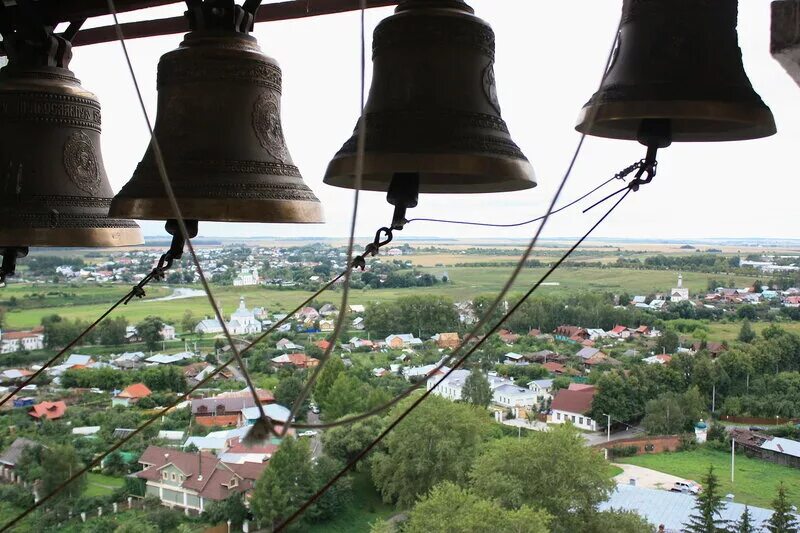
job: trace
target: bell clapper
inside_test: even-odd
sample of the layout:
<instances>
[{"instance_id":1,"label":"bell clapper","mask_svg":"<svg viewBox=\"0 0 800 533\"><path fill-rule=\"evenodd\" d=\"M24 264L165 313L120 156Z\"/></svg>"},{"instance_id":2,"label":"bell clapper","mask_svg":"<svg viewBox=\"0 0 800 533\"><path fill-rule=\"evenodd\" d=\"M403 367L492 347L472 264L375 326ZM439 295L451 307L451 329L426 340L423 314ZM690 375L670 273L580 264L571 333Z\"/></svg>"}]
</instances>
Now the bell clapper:
<instances>
[{"instance_id":1,"label":"bell clapper","mask_svg":"<svg viewBox=\"0 0 800 533\"><path fill-rule=\"evenodd\" d=\"M390 182L387 194L387 201L395 207L390 227L393 229L402 230L407 222L406 215L406 209L417 207L420 184L420 178L419 173L395 173Z\"/></svg>"},{"instance_id":2,"label":"bell clapper","mask_svg":"<svg viewBox=\"0 0 800 533\"><path fill-rule=\"evenodd\" d=\"M123 302L127 305L134 297L139 298L145 296L144 286L154 279L159 280L165 278L165 272L172 267L174 260L182 258L186 241L176 219L168 219L165 225L165 230L173 237L169 249L160 258L156 267L132 289L128 296ZM189 239L194 238L198 232L198 220L184 220Z\"/></svg>"},{"instance_id":3,"label":"bell clapper","mask_svg":"<svg viewBox=\"0 0 800 533\"><path fill-rule=\"evenodd\" d=\"M6 247L2 249L2 264L0 267L0 284L5 287L5 279L15 275L16 259L28 256L29 247Z\"/></svg>"}]
</instances>

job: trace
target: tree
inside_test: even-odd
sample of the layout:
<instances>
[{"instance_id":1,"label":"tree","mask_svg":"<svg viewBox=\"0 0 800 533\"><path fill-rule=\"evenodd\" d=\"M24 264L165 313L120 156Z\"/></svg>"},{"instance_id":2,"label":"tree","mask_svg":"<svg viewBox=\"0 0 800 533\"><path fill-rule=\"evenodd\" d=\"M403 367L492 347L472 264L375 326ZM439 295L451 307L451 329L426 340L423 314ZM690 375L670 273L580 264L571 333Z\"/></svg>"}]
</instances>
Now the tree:
<instances>
[{"instance_id":1,"label":"tree","mask_svg":"<svg viewBox=\"0 0 800 533\"><path fill-rule=\"evenodd\" d=\"M181 320L181 328L183 332L192 332L197 324L197 320L193 314L191 310L187 309L184 313Z\"/></svg>"},{"instance_id":2,"label":"tree","mask_svg":"<svg viewBox=\"0 0 800 533\"><path fill-rule=\"evenodd\" d=\"M679 338L676 332L666 329L658 339L656 345L657 351L664 353L674 353L677 349L679 345Z\"/></svg>"},{"instance_id":3,"label":"tree","mask_svg":"<svg viewBox=\"0 0 800 533\"><path fill-rule=\"evenodd\" d=\"M595 513L590 517L582 528L582 533L653 533L656 529L646 519L634 512L622 510L612 510L614 509Z\"/></svg>"},{"instance_id":4,"label":"tree","mask_svg":"<svg viewBox=\"0 0 800 533\"><path fill-rule=\"evenodd\" d=\"M378 337L384 337L394 333L410 333L427 337L440 332L456 331L460 324L457 310L451 300L440 296L426 295L402 297L392 302L377 302L370 305L365 316L365 324L367 329Z\"/></svg>"},{"instance_id":5,"label":"tree","mask_svg":"<svg viewBox=\"0 0 800 533\"><path fill-rule=\"evenodd\" d=\"M669 435L680 433L686 425L686 419L680 405L677 394L673 393L665 393L654 399L647 402L645 409L645 416L643 420L643 424L646 431L652 435Z\"/></svg>"},{"instance_id":6,"label":"tree","mask_svg":"<svg viewBox=\"0 0 800 533\"><path fill-rule=\"evenodd\" d=\"M148 350L153 351L158 349L160 341L162 340L161 331L164 326L163 320L158 317L148 316L135 326L139 336L145 344Z\"/></svg>"},{"instance_id":7,"label":"tree","mask_svg":"<svg viewBox=\"0 0 800 533\"><path fill-rule=\"evenodd\" d=\"M747 505L746 505L744 510L741 516L739 521L733 524L733 528L730 533L755 533L755 526L753 522L752 516Z\"/></svg>"},{"instance_id":8,"label":"tree","mask_svg":"<svg viewBox=\"0 0 800 533\"><path fill-rule=\"evenodd\" d=\"M491 422L485 411L464 403L454 403L437 396L430 396L413 411L390 432L384 440L384 449L374 454L372 460L372 478L385 501L395 501L400 506L411 506L419 495L424 494L440 481L466 482L470 465L479 452L491 429ZM409 398L396 406L389 418L396 416L409 406L414 398Z\"/></svg>"},{"instance_id":9,"label":"tree","mask_svg":"<svg viewBox=\"0 0 800 533\"><path fill-rule=\"evenodd\" d=\"M28 447L24 449L17 464L17 470L24 481L29 482L39 481L39 496L43 497L50 494L85 466L81 462L74 448L69 445L52 445L45 447L40 445ZM86 483L86 476L81 476L65 487L56 498L74 499L81 495Z\"/></svg>"},{"instance_id":10,"label":"tree","mask_svg":"<svg viewBox=\"0 0 800 533\"><path fill-rule=\"evenodd\" d=\"M221 501L211 501L204 507L203 517L209 524L219 524L224 523L230 520L233 528L239 529L248 516L248 510L244 503L242 494L236 493Z\"/></svg>"},{"instance_id":11,"label":"tree","mask_svg":"<svg viewBox=\"0 0 800 533\"><path fill-rule=\"evenodd\" d=\"M718 478L714 473L713 464L702 480L703 485L703 489L696 498L695 513L689 517L689 522L684 524L686 533L708 533L723 532L727 531L724 520L719 519L721 512L725 506L720 489Z\"/></svg>"},{"instance_id":12,"label":"tree","mask_svg":"<svg viewBox=\"0 0 800 533\"><path fill-rule=\"evenodd\" d=\"M352 479L346 476L339 480L331 487L325 491L322 495L307 512L307 520L311 522L318 522L328 520L340 514L350 503L352 499ZM343 463L328 456L323 455L318 457L312 467L314 490L319 490L343 468Z\"/></svg>"},{"instance_id":13,"label":"tree","mask_svg":"<svg viewBox=\"0 0 800 533\"><path fill-rule=\"evenodd\" d=\"M327 397L326 402L319 404L326 419L337 419L349 414L362 411L371 388L368 384L362 382L358 379L345 373L340 373L334 382Z\"/></svg>"},{"instance_id":14,"label":"tree","mask_svg":"<svg viewBox=\"0 0 800 533\"><path fill-rule=\"evenodd\" d=\"M268 468L264 470L254 487L250 503L251 509L256 519L270 531L304 503L311 494L314 480L312 475L310 451L307 442L289 437L283 441L279 449L272 457Z\"/></svg>"},{"instance_id":15,"label":"tree","mask_svg":"<svg viewBox=\"0 0 800 533\"><path fill-rule=\"evenodd\" d=\"M751 343L756 337L756 333L753 331L749 321L745 319L742 323L738 336L738 340L745 343Z\"/></svg>"},{"instance_id":16,"label":"tree","mask_svg":"<svg viewBox=\"0 0 800 533\"><path fill-rule=\"evenodd\" d=\"M471 485L476 495L499 501L505 508L519 508L524 505L532 505L544 509L554 517L552 525L554 531L580 531L586 517L592 514L596 505L606 500L614 485L607 475L607 463L600 454L586 446L578 431L568 426L562 426L548 432L536 433L525 439L505 438L491 442L475 462L470 473Z\"/></svg>"},{"instance_id":17,"label":"tree","mask_svg":"<svg viewBox=\"0 0 800 533\"><path fill-rule=\"evenodd\" d=\"M290 407L294 405L295 401L300 397L303 387L303 383L301 379L295 376L288 376L288 377L281 379L275 389L274 394L276 402L282 405ZM307 405L303 409L299 412L305 412ZM306 399L306 404L309 403Z\"/></svg>"},{"instance_id":18,"label":"tree","mask_svg":"<svg viewBox=\"0 0 800 533\"><path fill-rule=\"evenodd\" d=\"M326 431L322 435L322 445L327 455L339 461L347 463L354 459L380 432L383 422L378 418L373 417L347 426L339 426ZM364 463L358 463L357 467L364 465Z\"/></svg>"},{"instance_id":19,"label":"tree","mask_svg":"<svg viewBox=\"0 0 800 533\"><path fill-rule=\"evenodd\" d=\"M116 451L114 451L107 457L103 466L104 473L114 476L128 474L128 466L120 453Z\"/></svg>"},{"instance_id":20,"label":"tree","mask_svg":"<svg viewBox=\"0 0 800 533\"><path fill-rule=\"evenodd\" d=\"M465 381L462 390L462 400L480 407L487 408L492 400L492 390L486 376L479 370L473 369Z\"/></svg>"},{"instance_id":21,"label":"tree","mask_svg":"<svg viewBox=\"0 0 800 533\"><path fill-rule=\"evenodd\" d=\"M798 533L800 527L793 515L793 510L786 497L786 491L783 483L780 483L776 497L772 503L773 513L766 525L767 530L771 533Z\"/></svg>"},{"instance_id":22,"label":"tree","mask_svg":"<svg viewBox=\"0 0 800 533\"><path fill-rule=\"evenodd\" d=\"M115 318L107 318L100 323L97 327L97 333L100 344L112 346L123 345L126 340L126 331L128 324L126 317L117 317Z\"/></svg>"},{"instance_id":23,"label":"tree","mask_svg":"<svg viewBox=\"0 0 800 533\"><path fill-rule=\"evenodd\" d=\"M344 372L345 368L341 358L337 357L332 357L325 365L319 375L314 388L314 398L318 405L322 406L328 401L328 394L340 373Z\"/></svg>"},{"instance_id":24,"label":"tree","mask_svg":"<svg viewBox=\"0 0 800 533\"><path fill-rule=\"evenodd\" d=\"M547 533L551 518L546 511L534 509L528 506L512 510L502 508L498 503L488 499L482 498L451 482L442 482L436 486L416 504L409 514L409 518L403 529L404 533L490 533L503 532L526 533Z\"/></svg>"},{"instance_id":25,"label":"tree","mask_svg":"<svg viewBox=\"0 0 800 533\"><path fill-rule=\"evenodd\" d=\"M748 304L744 304L739 307L737 311L737 317L741 319L756 320L758 317L756 308L752 305Z\"/></svg>"}]
</instances>

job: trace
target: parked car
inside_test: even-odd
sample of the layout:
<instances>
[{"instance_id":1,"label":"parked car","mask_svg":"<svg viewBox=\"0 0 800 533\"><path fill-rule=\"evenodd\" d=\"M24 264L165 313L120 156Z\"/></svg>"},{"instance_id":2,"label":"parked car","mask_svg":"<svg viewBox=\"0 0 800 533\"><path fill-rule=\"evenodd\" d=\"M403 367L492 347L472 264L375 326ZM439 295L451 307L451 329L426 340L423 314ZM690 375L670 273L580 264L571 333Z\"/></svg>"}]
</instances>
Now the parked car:
<instances>
[{"instance_id":1,"label":"parked car","mask_svg":"<svg viewBox=\"0 0 800 533\"><path fill-rule=\"evenodd\" d=\"M317 432L313 430L306 430L308 431L303 431L298 433L298 437L311 437L316 436Z\"/></svg>"},{"instance_id":2,"label":"parked car","mask_svg":"<svg viewBox=\"0 0 800 533\"><path fill-rule=\"evenodd\" d=\"M702 488L699 484L694 481L690 480L686 480L684 481L679 481L675 482L671 490L671 491L676 492L689 493L695 495L699 494Z\"/></svg>"},{"instance_id":3,"label":"parked car","mask_svg":"<svg viewBox=\"0 0 800 533\"><path fill-rule=\"evenodd\" d=\"M310 408L313 414L318 414L320 413L320 408L316 405L312 405Z\"/></svg>"}]
</instances>

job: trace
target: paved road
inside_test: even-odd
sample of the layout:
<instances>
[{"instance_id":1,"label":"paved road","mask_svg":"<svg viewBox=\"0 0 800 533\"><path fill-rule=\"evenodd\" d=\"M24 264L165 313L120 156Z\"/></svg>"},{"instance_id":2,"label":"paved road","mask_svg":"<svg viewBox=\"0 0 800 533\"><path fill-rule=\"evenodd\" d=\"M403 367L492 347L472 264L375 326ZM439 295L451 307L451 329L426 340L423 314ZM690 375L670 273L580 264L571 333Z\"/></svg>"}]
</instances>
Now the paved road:
<instances>
[{"instance_id":1,"label":"paved road","mask_svg":"<svg viewBox=\"0 0 800 533\"><path fill-rule=\"evenodd\" d=\"M322 453L321 431L317 430L317 434L310 438L310 443L312 458L318 458ZM320 424L320 419L319 415L314 413L310 409L307 413L307 419L309 424Z\"/></svg>"},{"instance_id":2,"label":"paved road","mask_svg":"<svg viewBox=\"0 0 800 533\"><path fill-rule=\"evenodd\" d=\"M629 484L631 478L635 479L638 486L655 489L670 490L673 485L676 481L683 481L683 478L681 478L654 470L634 465L626 464L614 464L623 469L623 472L612 479L619 484Z\"/></svg>"}]
</instances>

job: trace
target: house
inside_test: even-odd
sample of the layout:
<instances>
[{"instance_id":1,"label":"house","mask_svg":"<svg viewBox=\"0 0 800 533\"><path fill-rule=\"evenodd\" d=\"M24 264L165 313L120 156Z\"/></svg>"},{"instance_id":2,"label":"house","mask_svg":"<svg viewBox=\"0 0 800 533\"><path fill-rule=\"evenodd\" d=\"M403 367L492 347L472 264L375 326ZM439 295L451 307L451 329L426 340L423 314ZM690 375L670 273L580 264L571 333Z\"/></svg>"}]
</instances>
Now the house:
<instances>
[{"instance_id":1,"label":"house","mask_svg":"<svg viewBox=\"0 0 800 533\"><path fill-rule=\"evenodd\" d=\"M536 395L536 401L540 404L544 401L552 398L551 392L553 385L553 379L541 379L539 380L534 380L527 383L527 387Z\"/></svg>"},{"instance_id":2,"label":"house","mask_svg":"<svg viewBox=\"0 0 800 533\"><path fill-rule=\"evenodd\" d=\"M553 331L556 340L565 341L580 342L589 338L589 334L587 330L577 326L561 325Z\"/></svg>"},{"instance_id":3,"label":"house","mask_svg":"<svg viewBox=\"0 0 800 533\"><path fill-rule=\"evenodd\" d=\"M584 347L576 353L577 357L581 358L584 363L595 358L602 357L608 357L600 350L595 348L589 347Z\"/></svg>"},{"instance_id":4,"label":"house","mask_svg":"<svg viewBox=\"0 0 800 533\"><path fill-rule=\"evenodd\" d=\"M410 334L397 334L386 337L385 342L387 346L393 349L422 345L423 341L409 333Z\"/></svg>"},{"instance_id":5,"label":"house","mask_svg":"<svg viewBox=\"0 0 800 533\"><path fill-rule=\"evenodd\" d=\"M511 409L515 417L522 417L524 412L532 409L537 404L537 396L535 392L527 388L517 385L511 380L499 376L491 371L487 377L492 394L492 403L504 409ZM433 393L453 401L458 401L462 399L462 391L465 383L472 371L461 369L453 370L448 377L442 380L442 376L450 370L444 366L440 371L429 376L427 382L427 390L433 389Z\"/></svg>"},{"instance_id":6,"label":"house","mask_svg":"<svg viewBox=\"0 0 800 533\"><path fill-rule=\"evenodd\" d=\"M211 319L207 318L200 321L195 328L194 332L201 334L218 334L223 332L224 330L222 326L219 321L215 318Z\"/></svg>"},{"instance_id":7,"label":"house","mask_svg":"<svg viewBox=\"0 0 800 533\"><path fill-rule=\"evenodd\" d=\"M439 362L435 364L430 364L417 367L406 367L402 369L402 374L408 381L417 380L420 378L426 378L439 366ZM446 371L446 367L442 368Z\"/></svg>"},{"instance_id":8,"label":"house","mask_svg":"<svg viewBox=\"0 0 800 533\"><path fill-rule=\"evenodd\" d=\"M704 347L703 342L697 341L692 344L692 351L697 352L703 349L707 350L712 357L715 358L721 354L722 352L727 350L727 348L724 344L716 342L707 342Z\"/></svg>"},{"instance_id":9,"label":"house","mask_svg":"<svg viewBox=\"0 0 800 533\"><path fill-rule=\"evenodd\" d=\"M164 324L160 331L160 335L163 341L168 341L177 339L175 327L169 324Z\"/></svg>"},{"instance_id":10,"label":"house","mask_svg":"<svg viewBox=\"0 0 800 533\"><path fill-rule=\"evenodd\" d=\"M444 349L455 349L459 346L460 342L459 338L458 333L452 332L445 333L440 333L437 335L435 340L438 347Z\"/></svg>"},{"instance_id":11,"label":"house","mask_svg":"<svg viewBox=\"0 0 800 533\"><path fill-rule=\"evenodd\" d=\"M524 355L513 352L510 352L505 355L505 359L504 364L516 364L520 363L524 361Z\"/></svg>"},{"instance_id":12,"label":"house","mask_svg":"<svg viewBox=\"0 0 800 533\"><path fill-rule=\"evenodd\" d=\"M616 338L626 339L630 337L630 333L629 329L625 326L621 325L617 325L608 332L609 337Z\"/></svg>"},{"instance_id":13,"label":"house","mask_svg":"<svg viewBox=\"0 0 800 533\"><path fill-rule=\"evenodd\" d=\"M39 420L56 420L62 418L66 411L67 407L64 401L60 401L52 402L44 401L40 403L33 405L28 413L32 417Z\"/></svg>"},{"instance_id":14,"label":"house","mask_svg":"<svg viewBox=\"0 0 800 533\"><path fill-rule=\"evenodd\" d=\"M21 481L16 471L16 467L25 449L29 447L36 447L41 445L39 443L23 437L17 437L11 444L0 456L0 478L12 482L17 482Z\"/></svg>"},{"instance_id":15,"label":"house","mask_svg":"<svg viewBox=\"0 0 800 533\"><path fill-rule=\"evenodd\" d=\"M365 329L365 322L363 317L356 317L352 322L352 329L360 331Z\"/></svg>"},{"instance_id":16,"label":"house","mask_svg":"<svg viewBox=\"0 0 800 533\"><path fill-rule=\"evenodd\" d=\"M349 344L355 349L364 347L372 349L375 346L372 340L366 339L361 339L357 337L354 337L349 340Z\"/></svg>"},{"instance_id":17,"label":"house","mask_svg":"<svg viewBox=\"0 0 800 533\"><path fill-rule=\"evenodd\" d=\"M233 494L249 492L268 463L226 463L212 454L204 452L192 453L178 451L172 448L149 446L138 460L144 469L133 476L146 480L146 495L156 497L166 506L201 513L210 501L223 501Z\"/></svg>"},{"instance_id":18,"label":"house","mask_svg":"<svg viewBox=\"0 0 800 533\"><path fill-rule=\"evenodd\" d=\"M263 406L264 413L272 422L285 423L289 418L292 412L287 408L278 404L273 403ZM243 408L239 414L239 418L238 427L254 425L261 417L261 409L257 406Z\"/></svg>"},{"instance_id":19,"label":"house","mask_svg":"<svg viewBox=\"0 0 800 533\"><path fill-rule=\"evenodd\" d=\"M328 319L323 319L319 321L319 330L323 332L330 332L334 331L335 327L335 321Z\"/></svg>"},{"instance_id":20,"label":"house","mask_svg":"<svg viewBox=\"0 0 800 533\"><path fill-rule=\"evenodd\" d=\"M308 306L302 308L296 315L297 318L305 322L313 322L319 319L320 315L318 311L312 307Z\"/></svg>"},{"instance_id":21,"label":"house","mask_svg":"<svg viewBox=\"0 0 800 533\"><path fill-rule=\"evenodd\" d=\"M232 283L234 287L243 286L249 286L258 285L260 281L258 270L255 266L251 269L244 269L233 279Z\"/></svg>"},{"instance_id":22,"label":"house","mask_svg":"<svg viewBox=\"0 0 800 533\"><path fill-rule=\"evenodd\" d=\"M599 328L595 329L590 328L586 330L589 335L589 341L595 341L607 337L608 335L604 330Z\"/></svg>"},{"instance_id":23,"label":"house","mask_svg":"<svg viewBox=\"0 0 800 533\"><path fill-rule=\"evenodd\" d=\"M498 333L498 338L506 344L512 345L519 341L521 336L510 331L505 329L501 329Z\"/></svg>"},{"instance_id":24,"label":"house","mask_svg":"<svg viewBox=\"0 0 800 533\"><path fill-rule=\"evenodd\" d=\"M364 314L365 312L365 307L364 305L354 304L350 304L349 307L350 312L354 314Z\"/></svg>"},{"instance_id":25,"label":"house","mask_svg":"<svg viewBox=\"0 0 800 533\"><path fill-rule=\"evenodd\" d=\"M330 303L327 303L320 307L318 312L321 316L325 317L334 316L338 315L338 308L334 305Z\"/></svg>"},{"instance_id":26,"label":"house","mask_svg":"<svg viewBox=\"0 0 800 533\"><path fill-rule=\"evenodd\" d=\"M651 524L664 525L663 533L677 533L685 531L685 525L694 513L697 503L696 498L693 494L647 488L633 484L619 484L611 494L608 500L599 504L598 511L605 511L612 510L634 512L644 518ZM745 505L724 499L722 508L715 518L726 524L737 522L741 517L745 509ZM747 505L755 531L762 531L761 527L772 515L773 510Z\"/></svg>"},{"instance_id":27,"label":"house","mask_svg":"<svg viewBox=\"0 0 800 533\"><path fill-rule=\"evenodd\" d=\"M294 343L288 339L284 338L276 342L276 348L283 351L293 351L302 350L303 347Z\"/></svg>"},{"instance_id":28,"label":"house","mask_svg":"<svg viewBox=\"0 0 800 533\"><path fill-rule=\"evenodd\" d=\"M0 379L5 382L14 382L21 381L28 377L34 373L24 369L9 369L0 372Z\"/></svg>"},{"instance_id":29,"label":"house","mask_svg":"<svg viewBox=\"0 0 800 533\"><path fill-rule=\"evenodd\" d=\"M143 383L137 383L128 386L112 399L112 407L117 406L129 407L133 405L143 398L150 396L152 393L150 389Z\"/></svg>"},{"instance_id":30,"label":"house","mask_svg":"<svg viewBox=\"0 0 800 533\"><path fill-rule=\"evenodd\" d=\"M150 365L162 364L166 365L178 363L195 358L195 354L191 352L180 352L180 353L168 355L162 354L156 354L144 360Z\"/></svg>"},{"instance_id":31,"label":"house","mask_svg":"<svg viewBox=\"0 0 800 533\"><path fill-rule=\"evenodd\" d=\"M659 354L642 359L642 361L648 364L659 364L663 365L671 363L672 356L667 354Z\"/></svg>"},{"instance_id":32,"label":"house","mask_svg":"<svg viewBox=\"0 0 800 533\"><path fill-rule=\"evenodd\" d=\"M512 413L515 418L522 418L525 412L530 411L536 406L539 401L536 393L528 388L519 386L512 383L504 383L492 389L492 400L495 405L512 410Z\"/></svg>"},{"instance_id":33,"label":"house","mask_svg":"<svg viewBox=\"0 0 800 533\"><path fill-rule=\"evenodd\" d=\"M5 354L20 351L27 351L40 350L44 348L44 328L39 326L31 330L19 331L8 331L0 333L0 353Z\"/></svg>"},{"instance_id":34,"label":"house","mask_svg":"<svg viewBox=\"0 0 800 533\"><path fill-rule=\"evenodd\" d=\"M196 399L191 400L191 413L195 418L195 422L203 426L210 427L217 426L222 427L235 425L239 422L240 414L243 409L256 406L255 400L249 388L245 388L239 391L229 391L210 398ZM270 391L257 388L256 393L261 404L266 405L274 402L274 396Z\"/></svg>"},{"instance_id":35,"label":"house","mask_svg":"<svg viewBox=\"0 0 800 533\"><path fill-rule=\"evenodd\" d=\"M548 372L558 375L561 375L565 373L566 369L565 365L559 363L553 362L547 362L542 365Z\"/></svg>"},{"instance_id":36,"label":"house","mask_svg":"<svg viewBox=\"0 0 800 533\"><path fill-rule=\"evenodd\" d=\"M313 358L301 353L294 353L290 354L285 354L272 358L271 360L274 366L278 367L291 366L298 368L311 368L315 367L319 364L319 360Z\"/></svg>"},{"instance_id":37,"label":"house","mask_svg":"<svg viewBox=\"0 0 800 533\"><path fill-rule=\"evenodd\" d=\"M126 352L110 362L119 368L124 369L137 368L135 367L141 366L142 362L146 357L145 352Z\"/></svg>"},{"instance_id":38,"label":"house","mask_svg":"<svg viewBox=\"0 0 800 533\"><path fill-rule=\"evenodd\" d=\"M551 360L561 358L556 353L548 349L544 349L533 353L526 354L526 359L532 362L546 363L549 359Z\"/></svg>"},{"instance_id":39,"label":"house","mask_svg":"<svg viewBox=\"0 0 800 533\"><path fill-rule=\"evenodd\" d=\"M588 416L592 407L592 403L596 390L590 386L590 388L576 390L566 389L559 390L554 397L551 404L551 412L548 418L548 422L558 424L570 422L578 428L593 431L597 430L597 423Z\"/></svg>"}]
</instances>

